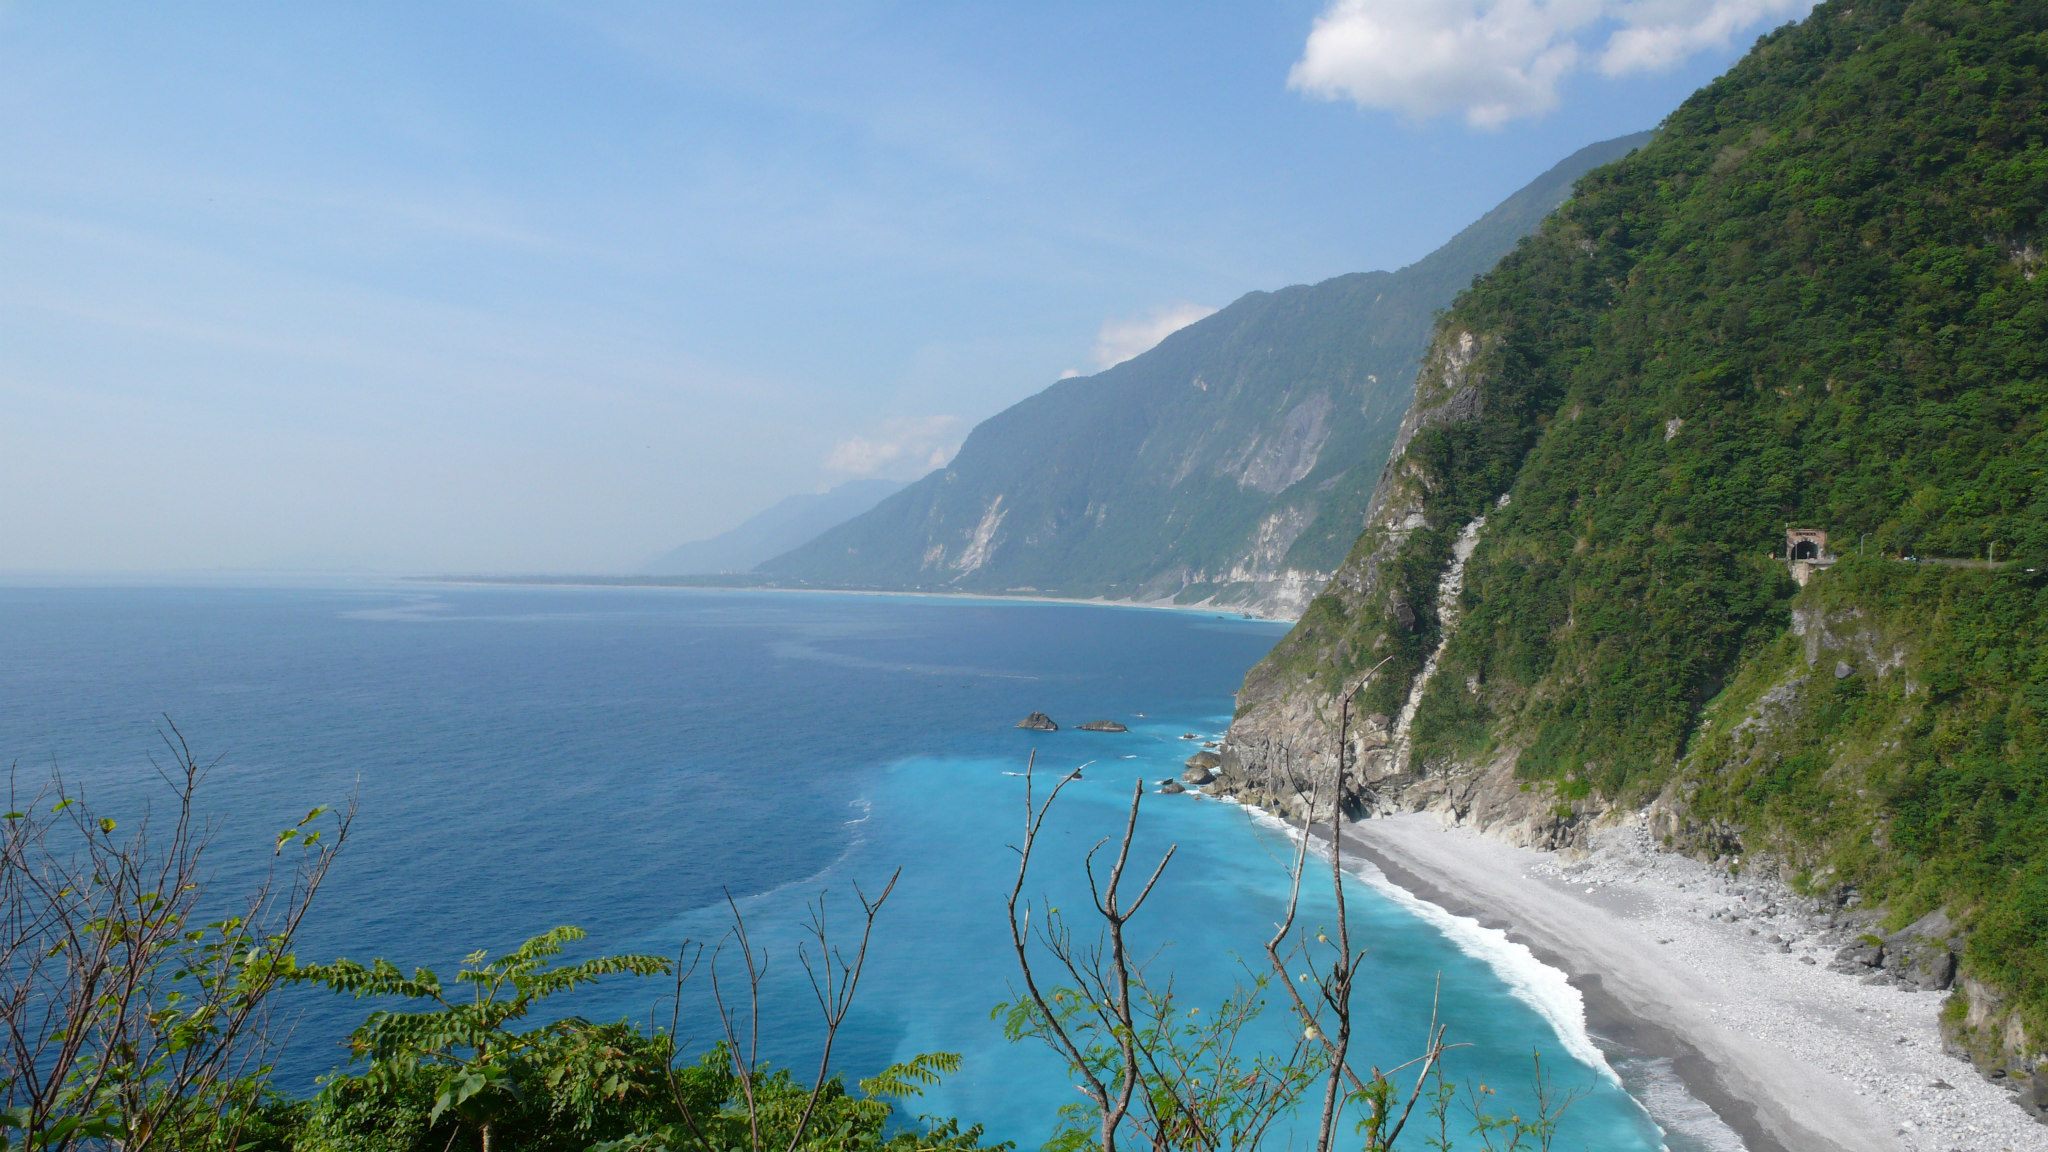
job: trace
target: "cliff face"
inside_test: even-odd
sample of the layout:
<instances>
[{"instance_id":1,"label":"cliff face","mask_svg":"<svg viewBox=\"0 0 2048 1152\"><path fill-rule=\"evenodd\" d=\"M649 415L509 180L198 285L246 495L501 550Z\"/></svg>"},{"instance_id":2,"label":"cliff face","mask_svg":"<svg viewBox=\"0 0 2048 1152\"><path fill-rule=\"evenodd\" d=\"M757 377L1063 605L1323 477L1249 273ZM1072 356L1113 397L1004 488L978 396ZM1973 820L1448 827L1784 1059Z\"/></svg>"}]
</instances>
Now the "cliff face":
<instances>
[{"instance_id":1,"label":"cliff face","mask_svg":"<svg viewBox=\"0 0 2048 1152\"><path fill-rule=\"evenodd\" d=\"M1981 990L1958 1016L1959 1040L2025 1068L2048 1024L2048 596L2048 288L2036 260L2048 199L2048 11L2039 6L1873 0L1822 4L1803 25L1779 32L1673 115L1652 144L1588 178L1534 238L1466 293L1442 320L1360 538L1330 584L1244 686L1222 769L1223 789L1284 809L1301 768L1333 766L1339 694L1362 689L1345 759L1349 798L1359 810L1435 808L1529 844L1563 845L1608 813L1648 808L1673 847L1778 873L1816 898L1884 907L1900 925L1944 907L1967 932L1963 978ZM1840 561L1796 585L1784 556L1788 526L1826 530Z\"/></svg>"},{"instance_id":2,"label":"cliff face","mask_svg":"<svg viewBox=\"0 0 2048 1152\"><path fill-rule=\"evenodd\" d=\"M1578 175L1643 143L1642 134L1586 148L1534 182L1429 257L1401 271L1364 273L1247 297L1169 337L1155 349L1095 376L1063 381L978 425L952 463L860 517L758 567L777 582L845 587L1035 593L1226 605L1281 616L1296 616L1339 565L1355 537L1408 402L1435 315L1560 204Z\"/></svg>"}]
</instances>

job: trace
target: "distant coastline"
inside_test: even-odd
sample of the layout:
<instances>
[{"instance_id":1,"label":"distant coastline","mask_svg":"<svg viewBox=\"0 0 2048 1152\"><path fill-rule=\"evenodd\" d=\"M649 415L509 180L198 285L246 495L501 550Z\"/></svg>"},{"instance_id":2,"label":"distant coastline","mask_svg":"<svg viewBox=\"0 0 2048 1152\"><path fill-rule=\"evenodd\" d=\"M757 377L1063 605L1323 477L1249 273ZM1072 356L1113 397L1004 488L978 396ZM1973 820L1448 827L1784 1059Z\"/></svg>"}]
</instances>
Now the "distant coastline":
<instances>
[{"instance_id":1,"label":"distant coastline","mask_svg":"<svg viewBox=\"0 0 2048 1152\"><path fill-rule=\"evenodd\" d=\"M1293 624L1295 617L1269 614L1237 606L1206 603L1180 603L1167 599L1122 599L1102 597L1068 597L1025 592L1007 593L808 586L794 586L742 574L695 576L518 575L514 576L458 575L409 576L404 582L448 585L583 588L657 588L867 596L1058 604L1190 612L1258 622Z\"/></svg>"}]
</instances>

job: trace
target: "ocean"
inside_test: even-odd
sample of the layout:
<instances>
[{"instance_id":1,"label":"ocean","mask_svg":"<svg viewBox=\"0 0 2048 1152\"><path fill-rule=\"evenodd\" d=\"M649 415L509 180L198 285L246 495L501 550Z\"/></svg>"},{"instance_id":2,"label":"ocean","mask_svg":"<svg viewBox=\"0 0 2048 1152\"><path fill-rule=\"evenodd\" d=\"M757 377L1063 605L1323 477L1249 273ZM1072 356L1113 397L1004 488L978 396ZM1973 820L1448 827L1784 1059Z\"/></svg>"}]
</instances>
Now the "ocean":
<instances>
[{"instance_id":1,"label":"ocean","mask_svg":"<svg viewBox=\"0 0 2048 1152\"><path fill-rule=\"evenodd\" d=\"M1024 767L1035 752L1043 786L1078 767L1038 845L1026 892L1073 918L1089 906L1083 863L1091 844L1120 830L1136 782L1146 781L1136 859L1176 853L1133 929L1157 979L1171 975L1182 1004L1214 1010L1250 972L1265 972L1264 943L1283 907L1292 842L1274 822L1211 798L1148 794L1228 723L1235 686L1283 629L1217 614L1009 601L709 590L367 584L342 587L0 586L0 753L24 787L57 770L115 809L141 803L168 719L212 767L205 787L223 892L269 860L271 836L317 804L360 803L355 831L299 941L302 958L383 958L449 973L473 949L501 952L556 924L585 928L589 951L675 953L689 941L717 950L736 906L767 960L762 1055L811 1075L819 1028L796 948L819 899L840 940L857 927L855 885L872 895L900 868L833 1066L853 1078L924 1051L958 1052L964 1067L915 1109L985 1124L992 1136L1036 1148L1077 1093L1064 1067L1039 1045L1007 1042L992 1011L1020 987L1003 917L1024 819ZM1583 1093L1565 1114L1554 1148L1611 1151L1724 1147L1722 1136L1688 1131L1695 1106L1658 1066L1589 1037L1575 991L1506 939L1361 876L1346 889L1355 937L1369 949L1358 1006L1360 1062L1394 1068L1418 1054L1434 1008L1450 1029L1453 1082L1492 1090L1491 1107L1532 1114L1532 1055L1553 1089ZM339 1043L366 1005L303 991L288 1003L296 1022L277 1075L284 1090L303 1093L346 1057ZM667 982L618 980L581 991L558 1007L590 1018L668 1021ZM682 996L681 1032L702 1047L716 1039L704 962ZM1287 1045L1300 1028L1275 993L1250 1034L1266 1045ZM1325 880L1304 890L1304 925L1330 926L1334 900ZM1044 734L1013 727L1029 711L1049 712L1063 730ZM1120 735L1073 730L1097 718L1129 725Z\"/></svg>"}]
</instances>

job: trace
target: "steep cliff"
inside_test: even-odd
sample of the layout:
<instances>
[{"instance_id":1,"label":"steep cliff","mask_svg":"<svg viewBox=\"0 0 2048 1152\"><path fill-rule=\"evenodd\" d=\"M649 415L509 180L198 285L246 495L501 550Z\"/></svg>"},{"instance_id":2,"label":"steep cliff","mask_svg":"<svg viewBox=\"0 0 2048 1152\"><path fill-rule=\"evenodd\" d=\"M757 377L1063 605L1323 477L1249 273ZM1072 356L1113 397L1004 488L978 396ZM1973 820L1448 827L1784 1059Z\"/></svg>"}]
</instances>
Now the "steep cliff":
<instances>
[{"instance_id":1,"label":"steep cliff","mask_svg":"<svg viewBox=\"0 0 2048 1152\"><path fill-rule=\"evenodd\" d=\"M1338 693L1362 689L1346 761L1351 798L1360 809L1433 807L1530 843L1565 844L1604 814L1649 808L1673 846L1780 874L1818 898L1885 907L1895 927L1942 907L1967 931L1963 977L1978 993L1954 1013L1959 1043L2024 1069L2048 1032L2048 489L2048 280L2039 277L2048 171L2048 6L1947 0L1826 2L1690 99L1636 155L1590 175L1536 236L1466 293L1442 320L1359 541L1291 634L1247 679L1221 771L1225 790L1285 808L1296 768L1333 764ZM1836 561L1798 585L1784 556L1791 525L1827 531Z\"/></svg>"},{"instance_id":2,"label":"steep cliff","mask_svg":"<svg viewBox=\"0 0 2048 1152\"><path fill-rule=\"evenodd\" d=\"M1434 316L1562 202L1577 176L1642 144L1641 134L1589 147L1563 162L1423 260L1399 271L1346 275L1315 285L1252 293L1132 360L1091 377L1063 381L978 425L954 461L866 514L757 569L778 582L836 586L1035 593L1216 603L1293 616L1338 566L1355 535L1409 398Z\"/></svg>"}]
</instances>

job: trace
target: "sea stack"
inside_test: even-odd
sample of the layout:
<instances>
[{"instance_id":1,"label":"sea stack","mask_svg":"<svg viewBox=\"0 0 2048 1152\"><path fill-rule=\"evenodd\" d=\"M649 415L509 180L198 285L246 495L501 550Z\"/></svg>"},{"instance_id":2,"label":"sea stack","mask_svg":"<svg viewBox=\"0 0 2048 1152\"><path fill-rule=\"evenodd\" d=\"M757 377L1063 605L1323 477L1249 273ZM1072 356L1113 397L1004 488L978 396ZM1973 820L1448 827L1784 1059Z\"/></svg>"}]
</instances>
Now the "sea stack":
<instances>
[{"instance_id":1,"label":"sea stack","mask_svg":"<svg viewBox=\"0 0 2048 1152\"><path fill-rule=\"evenodd\" d=\"M1034 711L1016 725L1016 728L1050 732L1059 730L1059 726L1046 713Z\"/></svg>"},{"instance_id":2,"label":"sea stack","mask_svg":"<svg viewBox=\"0 0 2048 1152\"><path fill-rule=\"evenodd\" d=\"M1083 723L1077 726L1079 730L1095 732L1122 733L1129 731L1126 725L1111 720L1098 720Z\"/></svg>"}]
</instances>

